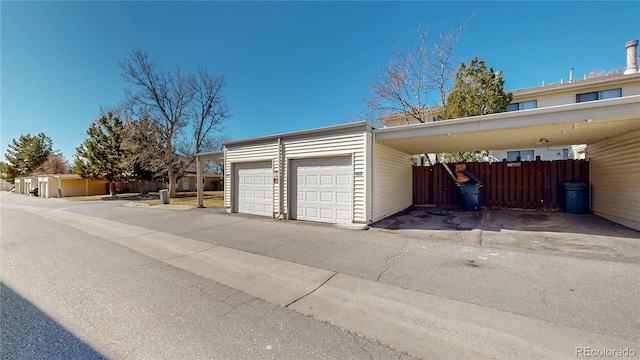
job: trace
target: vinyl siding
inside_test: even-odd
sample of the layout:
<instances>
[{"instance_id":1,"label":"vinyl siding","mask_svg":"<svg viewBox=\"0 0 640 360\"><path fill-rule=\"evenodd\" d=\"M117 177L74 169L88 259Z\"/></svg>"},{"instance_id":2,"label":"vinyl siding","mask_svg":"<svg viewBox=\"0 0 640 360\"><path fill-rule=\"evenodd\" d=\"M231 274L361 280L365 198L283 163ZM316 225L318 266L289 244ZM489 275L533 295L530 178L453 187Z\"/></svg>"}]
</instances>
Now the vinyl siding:
<instances>
[{"instance_id":1,"label":"vinyl siding","mask_svg":"<svg viewBox=\"0 0 640 360\"><path fill-rule=\"evenodd\" d=\"M236 211L236 209L232 209L233 195L236 190L233 185L235 180L233 164L237 163L260 162L272 162L274 169L278 169L278 144L277 139L258 143L235 146L230 146L225 149L225 174L228 175L224 177L224 205L230 211ZM279 202L279 186L273 183L273 202L274 216L276 216Z\"/></svg>"},{"instance_id":2,"label":"vinyl siding","mask_svg":"<svg viewBox=\"0 0 640 360\"><path fill-rule=\"evenodd\" d=\"M291 188L289 170L292 160L352 156L353 175L353 211L352 218L354 222L367 222L368 217L366 200L367 192L367 167L366 151L367 141L367 132L362 129L353 129L348 131L333 132L325 134L315 134L310 136L282 139L283 171L281 178L283 182L284 195L282 204L284 215L289 213L290 198L287 193Z\"/></svg>"},{"instance_id":3,"label":"vinyl siding","mask_svg":"<svg viewBox=\"0 0 640 360\"><path fill-rule=\"evenodd\" d=\"M637 179L640 179L640 129L635 131L587 146L587 155L590 160L592 203L592 213L634 229L640 230L640 183Z\"/></svg>"},{"instance_id":4,"label":"vinyl siding","mask_svg":"<svg viewBox=\"0 0 640 360\"><path fill-rule=\"evenodd\" d=\"M568 104L576 103L576 95L590 92L621 88L623 97L625 96L640 95L640 83L627 82L627 83L621 85L611 84L598 84L576 88L569 89L564 92L559 91L547 94L528 95L520 96L514 96L513 102L515 103L533 100L537 100L537 108L547 107Z\"/></svg>"},{"instance_id":5,"label":"vinyl siding","mask_svg":"<svg viewBox=\"0 0 640 360\"><path fill-rule=\"evenodd\" d=\"M640 82L635 84L631 84L622 87L622 96L627 96L640 95Z\"/></svg>"},{"instance_id":6,"label":"vinyl siding","mask_svg":"<svg viewBox=\"0 0 640 360\"><path fill-rule=\"evenodd\" d=\"M374 143L373 176L373 214L372 221L377 221L404 209L412 205L412 156L381 144Z\"/></svg>"}]
</instances>

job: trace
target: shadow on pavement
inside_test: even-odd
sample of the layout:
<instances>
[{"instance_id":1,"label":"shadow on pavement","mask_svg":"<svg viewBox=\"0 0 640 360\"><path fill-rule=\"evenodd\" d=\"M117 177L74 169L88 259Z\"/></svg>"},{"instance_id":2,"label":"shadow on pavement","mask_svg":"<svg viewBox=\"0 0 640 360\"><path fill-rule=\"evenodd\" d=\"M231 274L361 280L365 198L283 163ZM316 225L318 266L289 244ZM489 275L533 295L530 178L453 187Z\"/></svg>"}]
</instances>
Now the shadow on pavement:
<instances>
[{"instance_id":1,"label":"shadow on pavement","mask_svg":"<svg viewBox=\"0 0 640 360\"><path fill-rule=\"evenodd\" d=\"M27 300L16 293L4 283L0 283L0 358L5 360L12 359L108 359L106 357L78 338Z\"/></svg>"}]
</instances>

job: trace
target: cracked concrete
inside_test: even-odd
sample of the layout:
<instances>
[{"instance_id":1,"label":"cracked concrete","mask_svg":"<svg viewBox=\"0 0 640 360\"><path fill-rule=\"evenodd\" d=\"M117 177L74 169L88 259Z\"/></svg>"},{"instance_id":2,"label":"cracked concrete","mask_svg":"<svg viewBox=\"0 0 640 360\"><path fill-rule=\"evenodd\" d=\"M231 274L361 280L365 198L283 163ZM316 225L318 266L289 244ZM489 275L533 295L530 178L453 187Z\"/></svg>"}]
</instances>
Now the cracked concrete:
<instances>
[{"instance_id":1,"label":"cracked concrete","mask_svg":"<svg viewBox=\"0 0 640 360\"><path fill-rule=\"evenodd\" d=\"M385 258L384 261L385 267L383 271L378 274L376 281L380 281L381 277L395 265L400 259L405 248L407 244L407 240L405 240L395 254L393 254ZM393 260L392 264L390 262Z\"/></svg>"}]
</instances>

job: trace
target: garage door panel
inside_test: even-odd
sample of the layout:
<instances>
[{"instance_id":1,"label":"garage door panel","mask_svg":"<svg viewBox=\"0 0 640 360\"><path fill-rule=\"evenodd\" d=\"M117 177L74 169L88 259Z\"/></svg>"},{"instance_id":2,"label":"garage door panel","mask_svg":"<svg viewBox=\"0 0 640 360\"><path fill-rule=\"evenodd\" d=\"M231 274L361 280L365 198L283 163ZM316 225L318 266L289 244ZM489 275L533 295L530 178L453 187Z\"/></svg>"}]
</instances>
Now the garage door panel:
<instances>
[{"instance_id":1,"label":"garage door panel","mask_svg":"<svg viewBox=\"0 0 640 360\"><path fill-rule=\"evenodd\" d=\"M312 202L318 202L318 193L314 191L308 191L306 192L305 192L303 197L302 199L303 201Z\"/></svg>"},{"instance_id":2,"label":"garage door panel","mask_svg":"<svg viewBox=\"0 0 640 360\"><path fill-rule=\"evenodd\" d=\"M350 186L351 184L351 176L349 175L337 175L336 178L336 185L341 186Z\"/></svg>"},{"instance_id":3,"label":"garage door panel","mask_svg":"<svg viewBox=\"0 0 640 360\"><path fill-rule=\"evenodd\" d=\"M350 211L341 210L337 210L336 213L336 218L341 222L348 222L351 220Z\"/></svg>"},{"instance_id":4,"label":"garage door panel","mask_svg":"<svg viewBox=\"0 0 640 360\"><path fill-rule=\"evenodd\" d=\"M334 179L335 175L321 175L320 178L320 185L323 186L333 186L335 183Z\"/></svg>"},{"instance_id":5,"label":"garage door panel","mask_svg":"<svg viewBox=\"0 0 640 360\"><path fill-rule=\"evenodd\" d=\"M350 203L351 201L351 194L346 192L337 192L336 195L336 201L339 203Z\"/></svg>"},{"instance_id":6,"label":"garage door panel","mask_svg":"<svg viewBox=\"0 0 640 360\"><path fill-rule=\"evenodd\" d=\"M272 168L271 163L263 163L241 164L235 165L235 174L237 181L237 187L236 191L237 197L237 212L242 213L269 216L273 216L273 197Z\"/></svg>"},{"instance_id":7,"label":"garage door panel","mask_svg":"<svg viewBox=\"0 0 640 360\"><path fill-rule=\"evenodd\" d=\"M305 208L302 214L304 215L302 216L312 219L317 219L318 217L318 209L316 208L312 208L308 207L306 208Z\"/></svg>"},{"instance_id":8,"label":"garage door panel","mask_svg":"<svg viewBox=\"0 0 640 360\"><path fill-rule=\"evenodd\" d=\"M333 209L320 209L321 216L321 220L326 221L331 221L335 219L335 214Z\"/></svg>"},{"instance_id":9,"label":"garage door panel","mask_svg":"<svg viewBox=\"0 0 640 360\"><path fill-rule=\"evenodd\" d=\"M304 180L303 185L311 186L315 186L318 185L318 176L316 175L308 175L304 177ZM310 170L308 169L304 169L308 171Z\"/></svg>"},{"instance_id":10,"label":"garage door panel","mask_svg":"<svg viewBox=\"0 0 640 360\"><path fill-rule=\"evenodd\" d=\"M334 194L335 193L331 192L323 191L325 192L320 192L320 202L323 203L328 203L330 204L335 202Z\"/></svg>"},{"instance_id":11,"label":"garage door panel","mask_svg":"<svg viewBox=\"0 0 640 360\"><path fill-rule=\"evenodd\" d=\"M299 180L291 186L297 195L292 207L296 219L335 223L351 221L352 185L352 167L350 158L332 158L326 159L297 160L292 163L292 178Z\"/></svg>"}]
</instances>

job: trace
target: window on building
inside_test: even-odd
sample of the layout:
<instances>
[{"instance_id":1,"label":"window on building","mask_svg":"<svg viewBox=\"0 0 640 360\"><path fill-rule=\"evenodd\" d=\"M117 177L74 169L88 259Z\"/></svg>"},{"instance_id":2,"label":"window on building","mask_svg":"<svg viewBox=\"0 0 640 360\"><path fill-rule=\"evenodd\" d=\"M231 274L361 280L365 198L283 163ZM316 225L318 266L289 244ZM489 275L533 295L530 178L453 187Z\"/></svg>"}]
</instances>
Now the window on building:
<instances>
[{"instance_id":1,"label":"window on building","mask_svg":"<svg viewBox=\"0 0 640 360\"><path fill-rule=\"evenodd\" d=\"M534 150L523 150L519 151L508 151L507 154L507 161L517 161L518 157L523 161L533 161L534 159Z\"/></svg>"},{"instance_id":2,"label":"window on building","mask_svg":"<svg viewBox=\"0 0 640 360\"><path fill-rule=\"evenodd\" d=\"M585 93L576 95L576 102L583 102L613 98L621 97L621 88L614 89Z\"/></svg>"},{"instance_id":3,"label":"window on building","mask_svg":"<svg viewBox=\"0 0 640 360\"><path fill-rule=\"evenodd\" d=\"M507 108L507 111L514 111L532 109L537 108L537 100L530 100L532 101L527 101L523 102L515 103L510 104Z\"/></svg>"}]
</instances>

